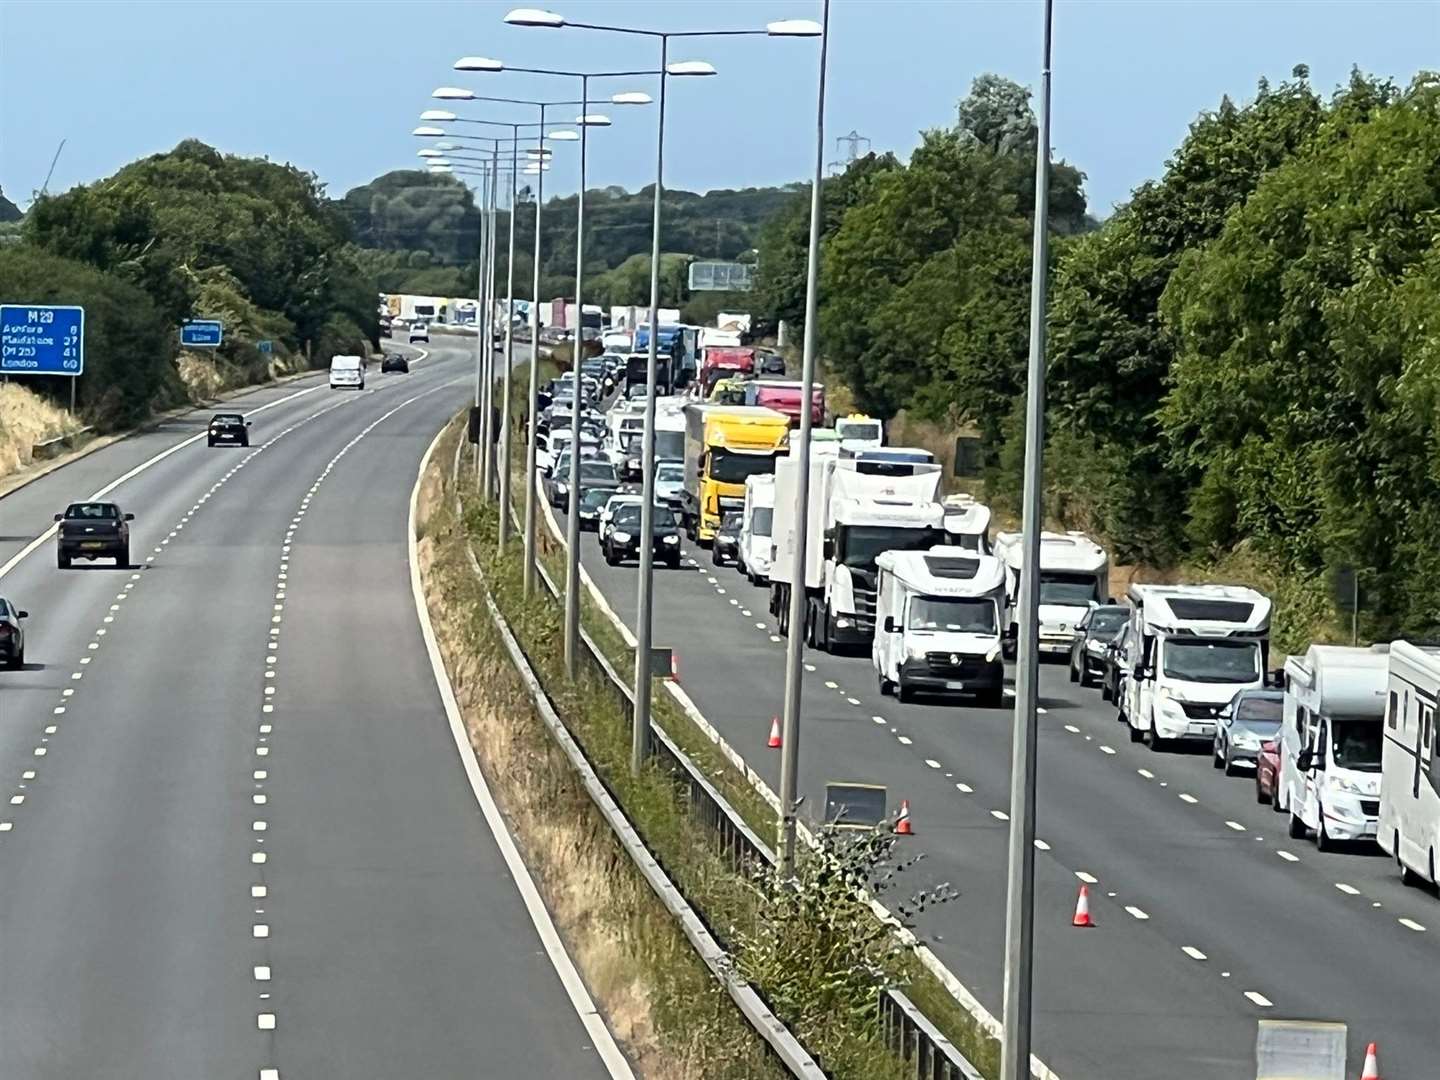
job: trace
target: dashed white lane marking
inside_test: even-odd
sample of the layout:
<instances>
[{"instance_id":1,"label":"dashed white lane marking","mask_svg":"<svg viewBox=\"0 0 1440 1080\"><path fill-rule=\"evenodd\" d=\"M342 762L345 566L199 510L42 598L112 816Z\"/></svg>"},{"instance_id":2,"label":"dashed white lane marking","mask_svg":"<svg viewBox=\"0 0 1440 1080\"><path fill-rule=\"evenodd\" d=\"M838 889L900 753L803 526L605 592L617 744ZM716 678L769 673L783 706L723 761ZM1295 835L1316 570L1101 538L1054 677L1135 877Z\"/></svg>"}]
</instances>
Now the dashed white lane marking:
<instances>
[{"instance_id":1,"label":"dashed white lane marking","mask_svg":"<svg viewBox=\"0 0 1440 1080\"><path fill-rule=\"evenodd\" d=\"M271 977L271 968L267 965L255 965L253 969L254 977L257 981L269 981ZM263 886L257 887L263 890Z\"/></svg>"},{"instance_id":2,"label":"dashed white lane marking","mask_svg":"<svg viewBox=\"0 0 1440 1080\"><path fill-rule=\"evenodd\" d=\"M10 801L10 805L19 805L23 804L26 796L19 794L11 796Z\"/></svg>"},{"instance_id":3,"label":"dashed white lane marking","mask_svg":"<svg viewBox=\"0 0 1440 1080\"><path fill-rule=\"evenodd\" d=\"M758 621L754 624L757 629L762 630L766 630L766 623ZM775 636L775 639L778 640L778 636Z\"/></svg>"},{"instance_id":4,"label":"dashed white lane marking","mask_svg":"<svg viewBox=\"0 0 1440 1080\"><path fill-rule=\"evenodd\" d=\"M807 662L803 664L804 668L807 672L813 672L816 670L815 666Z\"/></svg>"},{"instance_id":5,"label":"dashed white lane marking","mask_svg":"<svg viewBox=\"0 0 1440 1080\"><path fill-rule=\"evenodd\" d=\"M1042 851L1051 851L1051 846L1046 841L1037 838L1033 841L1036 848Z\"/></svg>"},{"instance_id":6,"label":"dashed white lane marking","mask_svg":"<svg viewBox=\"0 0 1440 1080\"><path fill-rule=\"evenodd\" d=\"M1195 804L1199 801L1195 797L1186 793L1180 793L1178 796L1180 799L1188 804Z\"/></svg>"},{"instance_id":7,"label":"dashed white lane marking","mask_svg":"<svg viewBox=\"0 0 1440 1080\"><path fill-rule=\"evenodd\" d=\"M1338 882L1334 884L1336 889L1348 895L1359 895L1360 890L1344 882Z\"/></svg>"},{"instance_id":8,"label":"dashed white lane marking","mask_svg":"<svg viewBox=\"0 0 1440 1080\"><path fill-rule=\"evenodd\" d=\"M909 737L902 735L897 735L897 740L903 745L911 745L912 741Z\"/></svg>"},{"instance_id":9,"label":"dashed white lane marking","mask_svg":"<svg viewBox=\"0 0 1440 1080\"><path fill-rule=\"evenodd\" d=\"M1064 729L1068 732L1074 734L1079 734L1080 730L1077 726L1070 724L1065 724Z\"/></svg>"},{"instance_id":10,"label":"dashed white lane marking","mask_svg":"<svg viewBox=\"0 0 1440 1080\"><path fill-rule=\"evenodd\" d=\"M1036 710L1037 714L1042 715L1047 715L1048 713L1046 709L1042 707L1037 706Z\"/></svg>"},{"instance_id":11,"label":"dashed white lane marking","mask_svg":"<svg viewBox=\"0 0 1440 1080\"><path fill-rule=\"evenodd\" d=\"M1413 931L1420 932L1425 932L1426 928L1425 926L1409 918L1403 917L1397 920L1399 924Z\"/></svg>"},{"instance_id":12,"label":"dashed white lane marking","mask_svg":"<svg viewBox=\"0 0 1440 1080\"><path fill-rule=\"evenodd\" d=\"M1127 905L1124 909L1127 913L1131 914L1134 918L1140 921L1146 921L1151 917L1144 910L1132 905Z\"/></svg>"},{"instance_id":13,"label":"dashed white lane marking","mask_svg":"<svg viewBox=\"0 0 1440 1080\"><path fill-rule=\"evenodd\" d=\"M847 702L852 706L859 706L861 703L859 699L852 697L847 697Z\"/></svg>"},{"instance_id":14,"label":"dashed white lane marking","mask_svg":"<svg viewBox=\"0 0 1440 1080\"><path fill-rule=\"evenodd\" d=\"M883 716L873 715L871 718L873 723L884 726L887 722Z\"/></svg>"},{"instance_id":15,"label":"dashed white lane marking","mask_svg":"<svg viewBox=\"0 0 1440 1080\"><path fill-rule=\"evenodd\" d=\"M1245 825L1233 820L1226 820L1225 825L1234 831L1241 832L1247 831Z\"/></svg>"},{"instance_id":16,"label":"dashed white lane marking","mask_svg":"<svg viewBox=\"0 0 1440 1080\"><path fill-rule=\"evenodd\" d=\"M257 1025L260 1030L274 1030L276 1027L276 1016L272 1013L260 1013L257 1017Z\"/></svg>"},{"instance_id":17,"label":"dashed white lane marking","mask_svg":"<svg viewBox=\"0 0 1440 1080\"><path fill-rule=\"evenodd\" d=\"M998 820L1005 821L1009 821L1009 815L1004 811L997 809L990 809L990 815Z\"/></svg>"},{"instance_id":18,"label":"dashed white lane marking","mask_svg":"<svg viewBox=\"0 0 1440 1080\"><path fill-rule=\"evenodd\" d=\"M1284 849L1277 849L1276 853L1283 859L1289 862L1299 862L1299 857Z\"/></svg>"},{"instance_id":19,"label":"dashed white lane marking","mask_svg":"<svg viewBox=\"0 0 1440 1080\"><path fill-rule=\"evenodd\" d=\"M13 822L4 821L0 823L0 832L12 831L13 827Z\"/></svg>"},{"instance_id":20,"label":"dashed white lane marking","mask_svg":"<svg viewBox=\"0 0 1440 1080\"><path fill-rule=\"evenodd\" d=\"M259 1080L281 1080L279 1070L272 1068L262 1068L259 1073Z\"/></svg>"},{"instance_id":21,"label":"dashed white lane marking","mask_svg":"<svg viewBox=\"0 0 1440 1080\"><path fill-rule=\"evenodd\" d=\"M1268 1008L1273 1007L1273 1002L1262 994L1256 991L1250 990L1244 991L1244 996L1257 1006L1264 1008Z\"/></svg>"},{"instance_id":22,"label":"dashed white lane marking","mask_svg":"<svg viewBox=\"0 0 1440 1080\"><path fill-rule=\"evenodd\" d=\"M1086 871L1075 871L1075 875L1078 879L1087 884L1098 884L1098 879Z\"/></svg>"},{"instance_id":23,"label":"dashed white lane marking","mask_svg":"<svg viewBox=\"0 0 1440 1080\"><path fill-rule=\"evenodd\" d=\"M1102 744L1099 748L1102 752L1108 755L1112 755L1116 754L1116 750L1111 746Z\"/></svg>"},{"instance_id":24,"label":"dashed white lane marking","mask_svg":"<svg viewBox=\"0 0 1440 1080\"><path fill-rule=\"evenodd\" d=\"M969 785L962 782L957 782L955 786L959 791L965 794L972 794L974 789Z\"/></svg>"},{"instance_id":25,"label":"dashed white lane marking","mask_svg":"<svg viewBox=\"0 0 1440 1080\"><path fill-rule=\"evenodd\" d=\"M752 617L753 613L750 609L742 609L741 614L745 617Z\"/></svg>"},{"instance_id":26,"label":"dashed white lane marking","mask_svg":"<svg viewBox=\"0 0 1440 1080\"><path fill-rule=\"evenodd\" d=\"M268 857L265 852L253 852L251 855L251 860L252 864L261 865L266 864Z\"/></svg>"},{"instance_id":27,"label":"dashed white lane marking","mask_svg":"<svg viewBox=\"0 0 1440 1080\"><path fill-rule=\"evenodd\" d=\"M1207 955L1199 949L1192 946L1187 945L1181 947L1182 951L1191 958L1198 961L1204 961L1208 959Z\"/></svg>"},{"instance_id":28,"label":"dashed white lane marking","mask_svg":"<svg viewBox=\"0 0 1440 1080\"><path fill-rule=\"evenodd\" d=\"M825 688L835 690L833 689L837 689L837 682L827 680L824 684Z\"/></svg>"},{"instance_id":29,"label":"dashed white lane marking","mask_svg":"<svg viewBox=\"0 0 1440 1080\"><path fill-rule=\"evenodd\" d=\"M925 759L925 764L932 769L938 769L941 767L940 762L934 759Z\"/></svg>"}]
</instances>

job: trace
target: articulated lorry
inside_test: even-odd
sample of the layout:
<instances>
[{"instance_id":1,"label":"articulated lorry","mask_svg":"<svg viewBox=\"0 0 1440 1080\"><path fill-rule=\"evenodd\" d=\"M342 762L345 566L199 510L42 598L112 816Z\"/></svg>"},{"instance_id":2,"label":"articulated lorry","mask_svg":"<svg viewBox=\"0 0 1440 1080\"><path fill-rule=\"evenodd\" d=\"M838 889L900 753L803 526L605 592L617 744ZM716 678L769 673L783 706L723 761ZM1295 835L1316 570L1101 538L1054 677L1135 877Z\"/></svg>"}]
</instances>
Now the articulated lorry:
<instances>
[{"instance_id":1,"label":"articulated lorry","mask_svg":"<svg viewBox=\"0 0 1440 1080\"><path fill-rule=\"evenodd\" d=\"M870 647L875 629L877 556L886 551L925 550L945 543L943 508L938 499L942 468L930 462L864 461L828 453L811 455L807 462L793 453L776 460L772 541L770 609L782 634L790 633L789 612L791 592L798 587L806 592L805 625L792 630L804 633L808 645L828 651L844 647ZM809 468L809 501L802 521L797 511L796 488L803 468ZM806 555L803 580L794 580L793 565L800 530L805 529Z\"/></svg>"},{"instance_id":2,"label":"articulated lorry","mask_svg":"<svg viewBox=\"0 0 1440 1080\"><path fill-rule=\"evenodd\" d=\"M744 389L746 404L761 405L783 413L789 417L793 426L798 428L803 414L804 386L801 382L769 379L757 379L746 382ZM812 425L817 428L823 425L826 405L824 385L816 383L811 386L811 415Z\"/></svg>"},{"instance_id":3,"label":"articulated lorry","mask_svg":"<svg viewBox=\"0 0 1440 1080\"><path fill-rule=\"evenodd\" d=\"M694 403L685 407L685 488L681 498L681 516L688 537L706 547L712 541L725 512L743 510L747 477L774 472L776 459L787 444L789 426L787 417L768 408L745 406L717 406Z\"/></svg>"}]
</instances>

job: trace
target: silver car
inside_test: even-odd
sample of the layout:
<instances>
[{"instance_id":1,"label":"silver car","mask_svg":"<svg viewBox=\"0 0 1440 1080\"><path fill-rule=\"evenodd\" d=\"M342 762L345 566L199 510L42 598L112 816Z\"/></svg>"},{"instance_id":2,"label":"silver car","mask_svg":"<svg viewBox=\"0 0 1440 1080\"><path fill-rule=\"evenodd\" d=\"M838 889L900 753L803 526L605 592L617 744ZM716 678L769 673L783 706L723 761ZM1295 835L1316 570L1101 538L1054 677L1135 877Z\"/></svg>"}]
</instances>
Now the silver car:
<instances>
[{"instance_id":1,"label":"silver car","mask_svg":"<svg viewBox=\"0 0 1440 1080\"><path fill-rule=\"evenodd\" d=\"M657 502L675 505L679 504L684 487L685 472L683 463L678 461L663 461L657 462L654 491Z\"/></svg>"},{"instance_id":2,"label":"silver car","mask_svg":"<svg viewBox=\"0 0 1440 1080\"><path fill-rule=\"evenodd\" d=\"M1226 775L1235 775L1240 768L1254 768L1263 743L1277 738L1281 725L1284 695L1280 690L1246 689L1238 692L1220 712L1212 750L1212 763L1216 769L1224 768Z\"/></svg>"}]
</instances>

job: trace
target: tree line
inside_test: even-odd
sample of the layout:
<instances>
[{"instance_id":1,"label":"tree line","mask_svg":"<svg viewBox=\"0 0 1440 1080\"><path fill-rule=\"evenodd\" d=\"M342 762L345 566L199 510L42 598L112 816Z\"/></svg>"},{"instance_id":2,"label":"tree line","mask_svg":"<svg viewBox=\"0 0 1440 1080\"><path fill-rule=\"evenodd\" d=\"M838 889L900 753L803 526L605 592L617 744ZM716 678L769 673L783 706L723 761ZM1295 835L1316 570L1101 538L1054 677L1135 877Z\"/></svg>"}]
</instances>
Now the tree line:
<instances>
[{"instance_id":1,"label":"tree line","mask_svg":"<svg viewBox=\"0 0 1440 1080\"><path fill-rule=\"evenodd\" d=\"M1372 633L1430 633L1440 624L1440 552L1431 541L1440 518L1440 440L1434 424L1440 379L1440 77L1424 72L1405 87L1359 73L1329 96L1315 90L1303 65L1278 87L1261 82L1253 101L1221 104L1197 117L1160 177L1144 184L1099 228L1085 213L1081 174L1061 161L1052 168L1046 510L1052 520L1103 535L1118 558L1159 567L1251 565L1296 607L1325 609L1330 576L1342 566L1357 569ZM1034 127L1025 90L989 75L979 80L951 129L928 132L908 163L872 154L825 184L820 340L827 368L851 387L860 406L886 418L901 410L951 430L973 425L986 442L989 497L1002 504L1018 502L1028 330ZM759 307L799 324L803 311L808 194L802 193L764 229L760 246Z\"/></svg>"},{"instance_id":2,"label":"tree line","mask_svg":"<svg viewBox=\"0 0 1440 1080\"><path fill-rule=\"evenodd\" d=\"M19 224L19 242L0 247L0 295L17 302L82 304L86 309L86 370L77 387L81 412L101 429L131 425L155 410L185 400L177 331L188 318L220 318L225 324L225 344L207 354L234 384L264 379L273 360L309 351L316 357L355 351L376 335L376 292L356 258L347 221L331 205L315 175L265 160L225 155L200 142L188 139L171 151L132 162L109 178L56 195L40 195ZM63 402L69 390L68 379L36 378L26 384ZM257 348L261 340L271 342L268 355Z\"/></svg>"}]
</instances>

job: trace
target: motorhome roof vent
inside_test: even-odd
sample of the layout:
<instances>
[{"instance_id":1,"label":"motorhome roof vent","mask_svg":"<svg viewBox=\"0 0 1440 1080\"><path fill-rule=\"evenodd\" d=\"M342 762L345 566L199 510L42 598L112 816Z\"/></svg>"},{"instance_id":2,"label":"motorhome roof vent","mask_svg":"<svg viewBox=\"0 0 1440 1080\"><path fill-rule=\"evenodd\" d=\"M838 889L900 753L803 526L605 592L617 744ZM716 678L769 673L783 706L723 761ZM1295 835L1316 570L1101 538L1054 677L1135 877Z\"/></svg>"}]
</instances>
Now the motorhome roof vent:
<instances>
[{"instance_id":1,"label":"motorhome roof vent","mask_svg":"<svg viewBox=\"0 0 1440 1080\"><path fill-rule=\"evenodd\" d=\"M967 580L974 578L980 565L978 559L950 556L936 556L926 555L924 561L931 574L938 577Z\"/></svg>"},{"instance_id":2,"label":"motorhome roof vent","mask_svg":"<svg viewBox=\"0 0 1440 1080\"><path fill-rule=\"evenodd\" d=\"M1204 621L1234 623L1244 623L1249 620L1254 609L1254 604L1242 601L1186 597L1174 597L1169 600L1169 604L1176 618L1188 621Z\"/></svg>"}]
</instances>

